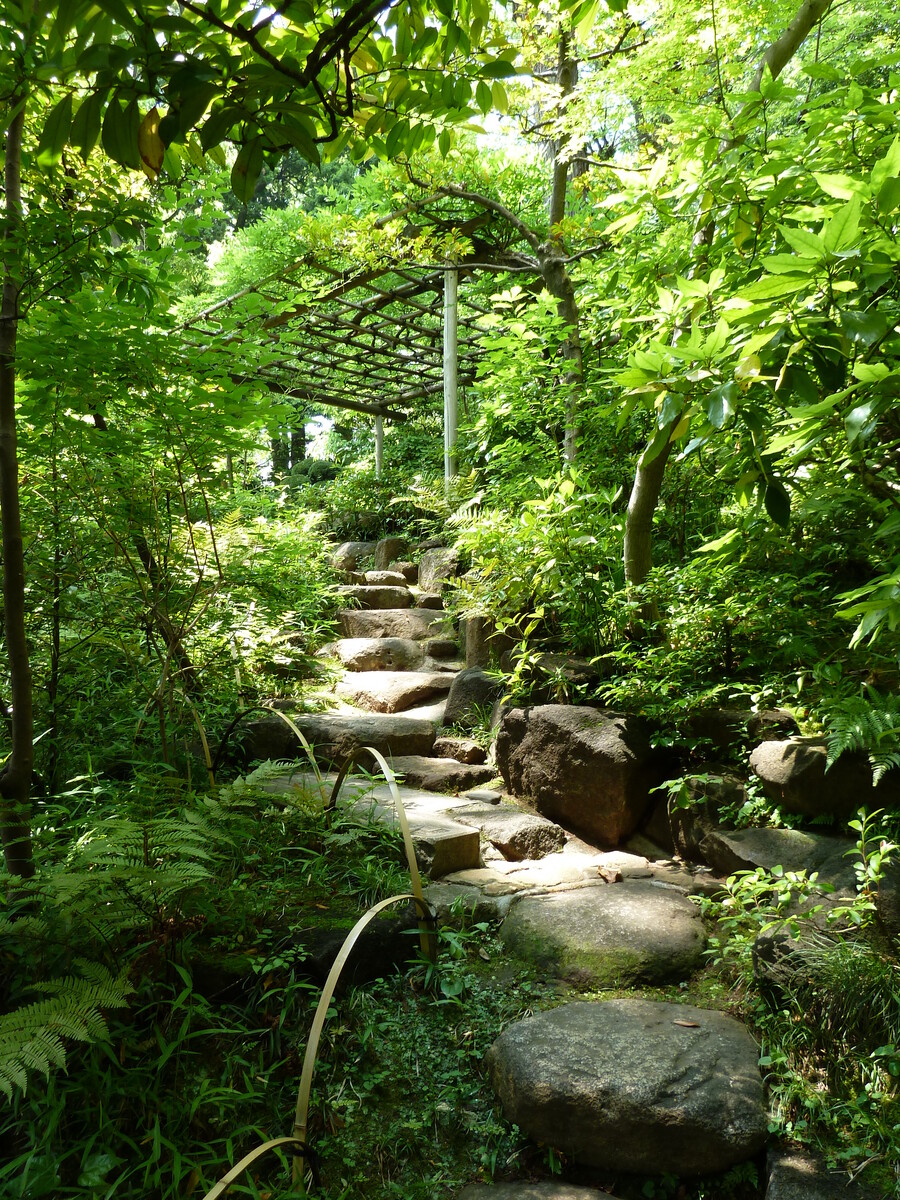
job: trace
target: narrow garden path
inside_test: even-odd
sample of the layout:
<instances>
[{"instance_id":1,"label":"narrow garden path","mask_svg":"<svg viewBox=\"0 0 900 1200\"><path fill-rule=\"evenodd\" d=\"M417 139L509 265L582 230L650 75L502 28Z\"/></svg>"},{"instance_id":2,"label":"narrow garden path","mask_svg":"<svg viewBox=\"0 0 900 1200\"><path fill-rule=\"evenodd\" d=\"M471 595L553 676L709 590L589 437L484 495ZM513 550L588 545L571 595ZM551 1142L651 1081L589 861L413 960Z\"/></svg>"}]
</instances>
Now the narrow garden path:
<instances>
[{"instance_id":1,"label":"narrow garden path","mask_svg":"<svg viewBox=\"0 0 900 1200\"><path fill-rule=\"evenodd\" d=\"M430 881L424 893L442 923L453 923L462 911L475 920L500 922L500 939L508 954L585 991L616 990L618 999L569 1002L514 1023L495 1041L484 1064L506 1117L532 1138L584 1166L648 1176L712 1176L760 1158L769 1140L766 1100L756 1041L736 1017L707 1007L620 996L628 988L686 984L706 962L707 931L692 896L716 894L727 871L785 861L821 865L847 887L846 840L788 830L706 831L706 860L718 863L720 873L671 853L640 832L622 839L621 848L603 849L608 837L579 834L512 795L483 745L465 733L497 698L496 683L478 666L467 666L456 630L444 614L440 591L457 570L453 551L428 549L417 563L396 560L405 548L399 538L376 543L347 543L334 556L348 605L339 615L343 637L324 651L337 669L330 712L291 715L323 763L337 764L369 745L386 756L397 774L420 868ZM838 1184L811 1158L769 1148L766 1200L865 1196L863 1189ZM560 1181L470 1185L459 1200L587 1200L609 1194ZM388 823L397 822L390 786L356 777L343 787L341 799ZM274 716L259 719L252 728L254 757L297 758L296 740L285 723ZM316 778L304 763L265 785L272 792L332 786L336 770ZM505 776L526 779L547 767L539 744L524 765L507 746ZM603 808L604 763L571 761L573 788L580 769L596 772L597 804ZM375 569L357 573L358 561L374 554Z\"/></svg>"}]
</instances>

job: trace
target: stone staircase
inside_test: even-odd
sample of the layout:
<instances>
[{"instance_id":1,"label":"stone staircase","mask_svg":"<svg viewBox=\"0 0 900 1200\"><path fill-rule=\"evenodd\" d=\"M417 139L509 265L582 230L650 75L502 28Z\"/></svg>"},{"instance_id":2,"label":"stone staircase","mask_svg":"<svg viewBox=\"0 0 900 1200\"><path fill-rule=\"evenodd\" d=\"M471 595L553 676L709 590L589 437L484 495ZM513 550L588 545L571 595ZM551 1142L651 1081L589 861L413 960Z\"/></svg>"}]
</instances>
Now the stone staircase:
<instances>
[{"instance_id":1,"label":"stone staircase","mask_svg":"<svg viewBox=\"0 0 900 1200\"><path fill-rule=\"evenodd\" d=\"M576 988L607 989L683 984L702 967L707 934L691 895L716 892L722 882L711 871L673 858L640 836L611 851L592 844L507 795L481 748L469 739L440 734L447 710L454 710L454 695L469 670L440 600L443 581L455 572L452 552L426 553L419 564L395 561L405 548L399 539L343 545L333 559L347 581L340 590L354 605L340 612L341 637L324 651L340 672L332 711L292 717L323 763L335 763L369 745L381 751L395 770L421 868L430 880L425 894L443 920L452 920L460 904L479 920L501 920L500 935L509 953ZM693 1176L721 1172L759 1156L767 1141L767 1118L756 1044L738 1020L717 1010L632 998L568 1003L510 1026L493 1045L485 1065L507 1117L533 1138L559 1149L574 1162L618 1172ZM458 1200L601 1200L610 1193L553 1180L471 1186ZM387 824L397 820L389 786L354 777L345 782L340 803L363 807ZM291 729L273 716L257 721L255 733L269 739L259 757L301 759ZM302 761L297 769L265 784L272 791L317 787L316 778ZM784 1171L770 1165L767 1200L802 1193L777 1190ZM358 572L360 559L374 553L375 571ZM322 776L326 788L337 778L333 772ZM832 1192L802 1191L812 1199Z\"/></svg>"}]
</instances>

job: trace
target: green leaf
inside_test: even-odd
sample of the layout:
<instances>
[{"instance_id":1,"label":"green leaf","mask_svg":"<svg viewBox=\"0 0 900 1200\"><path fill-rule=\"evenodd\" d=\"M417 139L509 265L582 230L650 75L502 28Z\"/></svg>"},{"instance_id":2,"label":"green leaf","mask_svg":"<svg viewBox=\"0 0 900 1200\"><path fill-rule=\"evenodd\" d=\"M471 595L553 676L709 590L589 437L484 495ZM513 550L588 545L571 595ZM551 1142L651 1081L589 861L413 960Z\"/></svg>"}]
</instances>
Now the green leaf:
<instances>
[{"instance_id":1,"label":"green leaf","mask_svg":"<svg viewBox=\"0 0 900 1200\"><path fill-rule=\"evenodd\" d=\"M85 162L99 139L105 95L102 91L94 91L82 102L72 121L70 133L70 142L79 152Z\"/></svg>"},{"instance_id":2,"label":"green leaf","mask_svg":"<svg viewBox=\"0 0 900 1200\"><path fill-rule=\"evenodd\" d=\"M781 527L785 527L789 524L790 516L790 498L784 486L778 481L773 479L768 481L764 495L764 505L768 514L773 521Z\"/></svg>"},{"instance_id":3,"label":"green leaf","mask_svg":"<svg viewBox=\"0 0 900 1200\"><path fill-rule=\"evenodd\" d=\"M839 310L839 318L841 326L845 334L854 345L867 348L877 342L886 334L888 326L885 318L878 310L868 311L861 311L857 310L847 311Z\"/></svg>"},{"instance_id":4,"label":"green leaf","mask_svg":"<svg viewBox=\"0 0 900 1200\"><path fill-rule=\"evenodd\" d=\"M212 111L199 132L200 145L206 153L213 146L218 145L231 131L234 126L246 116L245 112L239 107L230 104Z\"/></svg>"},{"instance_id":5,"label":"green leaf","mask_svg":"<svg viewBox=\"0 0 900 1200\"><path fill-rule=\"evenodd\" d=\"M740 389L737 383L732 380L713 389L707 398L706 409L707 418L712 426L717 429L722 428L726 422L734 413L737 402L740 396Z\"/></svg>"},{"instance_id":6,"label":"green leaf","mask_svg":"<svg viewBox=\"0 0 900 1200\"><path fill-rule=\"evenodd\" d=\"M481 66L479 70L480 76L485 79L497 80L506 78L516 75L516 68L513 64L503 59L496 59Z\"/></svg>"},{"instance_id":7,"label":"green leaf","mask_svg":"<svg viewBox=\"0 0 900 1200\"><path fill-rule=\"evenodd\" d=\"M877 411L875 401L870 400L852 409L845 419L845 426L848 444L852 445L857 439L865 441L874 430L877 420Z\"/></svg>"},{"instance_id":8,"label":"green leaf","mask_svg":"<svg viewBox=\"0 0 900 1200\"><path fill-rule=\"evenodd\" d=\"M385 144L388 157L394 159L405 149L409 133L409 121L402 119L395 123L387 135Z\"/></svg>"},{"instance_id":9,"label":"green leaf","mask_svg":"<svg viewBox=\"0 0 900 1200\"><path fill-rule=\"evenodd\" d=\"M900 137L895 137L890 147L884 157L876 162L872 169L870 180L873 193L877 194L882 186L887 180L897 177L900 172Z\"/></svg>"},{"instance_id":10,"label":"green leaf","mask_svg":"<svg viewBox=\"0 0 900 1200\"><path fill-rule=\"evenodd\" d=\"M240 148L231 172L231 186L236 196L241 203L247 204L252 199L263 164L263 152L262 137L256 136Z\"/></svg>"},{"instance_id":11,"label":"green leaf","mask_svg":"<svg viewBox=\"0 0 900 1200\"><path fill-rule=\"evenodd\" d=\"M886 180L878 192L877 200L879 211L883 213L890 213L900 207L900 179L891 178Z\"/></svg>"},{"instance_id":12,"label":"green leaf","mask_svg":"<svg viewBox=\"0 0 900 1200\"><path fill-rule=\"evenodd\" d=\"M321 162L319 148L307 128L296 121L292 121L276 127L271 131L287 141L300 153L302 157L315 166L319 166Z\"/></svg>"},{"instance_id":13,"label":"green leaf","mask_svg":"<svg viewBox=\"0 0 900 1200\"><path fill-rule=\"evenodd\" d=\"M832 197L843 200L849 200L860 197L866 197L871 193L868 185L861 180L842 174L829 174L814 172L814 178L822 190Z\"/></svg>"},{"instance_id":14,"label":"green leaf","mask_svg":"<svg viewBox=\"0 0 900 1200\"><path fill-rule=\"evenodd\" d=\"M440 134L438 140L438 146L439 152L442 158L446 158L451 146L451 135L449 129L444 129Z\"/></svg>"},{"instance_id":15,"label":"green leaf","mask_svg":"<svg viewBox=\"0 0 900 1200\"><path fill-rule=\"evenodd\" d=\"M803 229L783 225L779 225L778 228L789 245L800 255L807 258L820 259L824 256L825 250L824 242L820 236Z\"/></svg>"},{"instance_id":16,"label":"green leaf","mask_svg":"<svg viewBox=\"0 0 900 1200\"><path fill-rule=\"evenodd\" d=\"M810 285L810 280L808 276L767 275L743 289L739 294L742 299L752 300L775 299L792 295Z\"/></svg>"},{"instance_id":17,"label":"green leaf","mask_svg":"<svg viewBox=\"0 0 900 1200\"><path fill-rule=\"evenodd\" d=\"M477 83L475 96L477 104L482 114L487 115L493 107L493 95L490 86L482 80Z\"/></svg>"},{"instance_id":18,"label":"green leaf","mask_svg":"<svg viewBox=\"0 0 900 1200\"><path fill-rule=\"evenodd\" d=\"M72 97L70 92L53 108L48 116L41 134L36 157L37 164L43 168L49 168L59 163L69 135L72 116Z\"/></svg>"},{"instance_id":19,"label":"green leaf","mask_svg":"<svg viewBox=\"0 0 900 1200\"><path fill-rule=\"evenodd\" d=\"M136 100L132 100L123 111L117 97L113 97L108 106L103 121L101 133L101 143L104 150L115 162L128 169L139 170L141 166L138 139L141 118Z\"/></svg>"},{"instance_id":20,"label":"green leaf","mask_svg":"<svg viewBox=\"0 0 900 1200\"><path fill-rule=\"evenodd\" d=\"M822 235L826 250L834 253L854 247L858 240L861 209L859 198L854 198L841 208L829 222L824 226Z\"/></svg>"}]
</instances>

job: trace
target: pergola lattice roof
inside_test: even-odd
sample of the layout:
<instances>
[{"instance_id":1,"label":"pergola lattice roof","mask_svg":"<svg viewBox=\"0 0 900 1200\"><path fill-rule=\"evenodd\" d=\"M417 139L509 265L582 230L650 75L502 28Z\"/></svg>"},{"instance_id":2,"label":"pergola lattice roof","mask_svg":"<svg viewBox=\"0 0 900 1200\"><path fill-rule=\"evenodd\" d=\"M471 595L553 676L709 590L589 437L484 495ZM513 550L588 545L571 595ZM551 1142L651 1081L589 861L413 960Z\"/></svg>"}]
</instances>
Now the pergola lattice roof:
<instances>
[{"instance_id":1,"label":"pergola lattice roof","mask_svg":"<svg viewBox=\"0 0 900 1200\"><path fill-rule=\"evenodd\" d=\"M242 299L253 292L277 308L270 316L258 313L238 317L236 325L228 326L230 338L252 331L268 346L269 354L254 375L244 374L235 380L262 382L274 393L329 407L346 409L402 421L415 401L443 391L444 268L391 265L349 274L316 261L314 271L334 281L317 293L305 292L301 301L285 307L284 296L274 296L273 279L250 287L196 315L183 328L213 339L226 331L220 318L223 308L236 309ZM476 299L460 291L458 302L457 375L460 384L474 379L478 355L479 319L489 311ZM281 285L305 264L297 264L276 281ZM461 262L454 268L462 274L474 269Z\"/></svg>"}]
</instances>

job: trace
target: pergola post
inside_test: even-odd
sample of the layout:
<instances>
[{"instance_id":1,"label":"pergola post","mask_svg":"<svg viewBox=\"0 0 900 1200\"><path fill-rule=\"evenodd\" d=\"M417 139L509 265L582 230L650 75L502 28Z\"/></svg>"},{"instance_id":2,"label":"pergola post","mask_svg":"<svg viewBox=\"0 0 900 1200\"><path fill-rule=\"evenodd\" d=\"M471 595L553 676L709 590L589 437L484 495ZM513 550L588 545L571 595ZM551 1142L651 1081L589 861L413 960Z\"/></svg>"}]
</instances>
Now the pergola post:
<instances>
[{"instance_id":1,"label":"pergola post","mask_svg":"<svg viewBox=\"0 0 900 1200\"><path fill-rule=\"evenodd\" d=\"M458 406L457 377L458 353L458 275L456 269L451 267L444 271L443 371L444 417L444 469L445 491L449 496L452 480L457 476L457 440Z\"/></svg>"},{"instance_id":2,"label":"pergola post","mask_svg":"<svg viewBox=\"0 0 900 1200\"><path fill-rule=\"evenodd\" d=\"M375 416L375 476L377 481L382 480L383 466L384 438L384 431L383 418L380 414Z\"/></svg>"}]
</instances>

